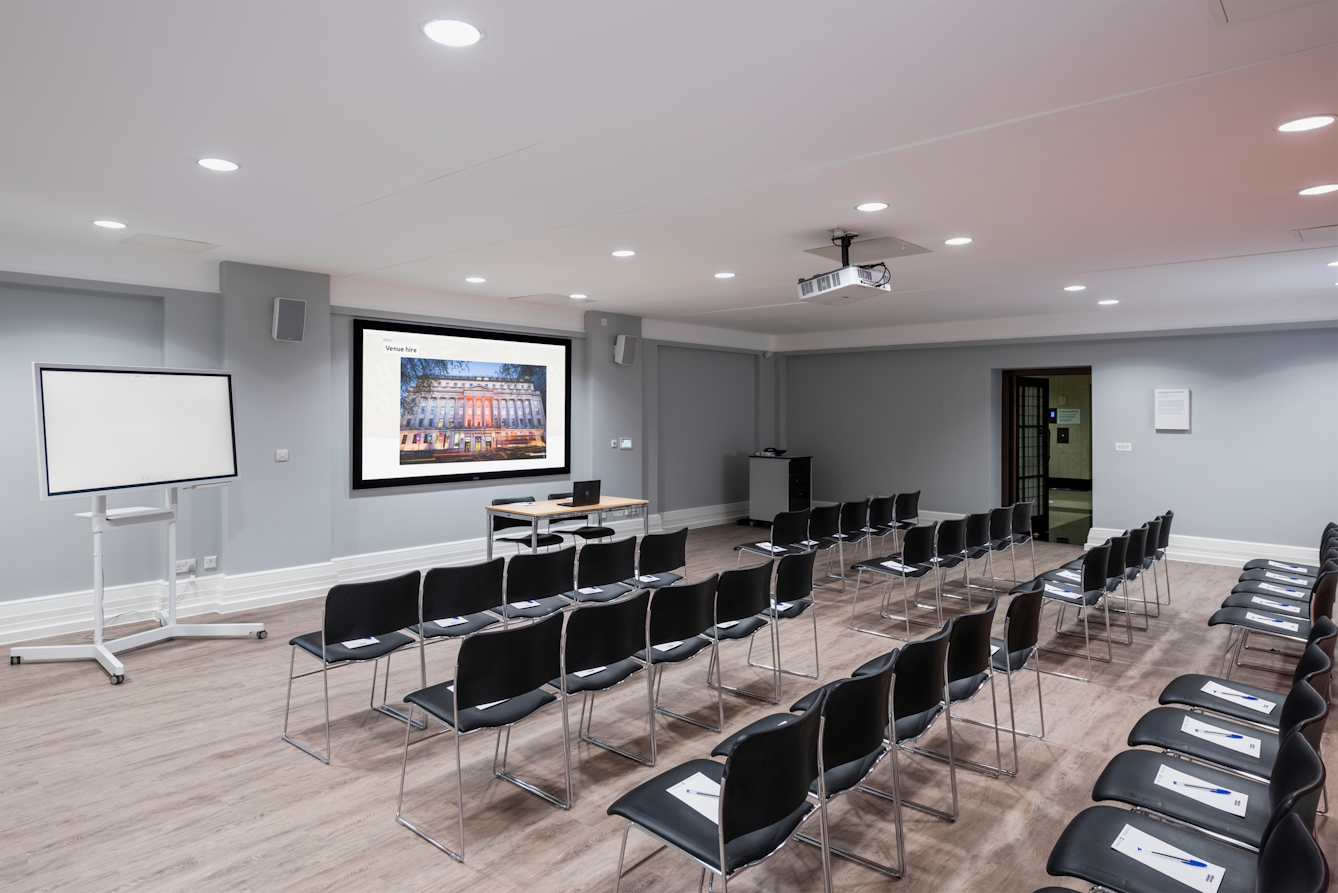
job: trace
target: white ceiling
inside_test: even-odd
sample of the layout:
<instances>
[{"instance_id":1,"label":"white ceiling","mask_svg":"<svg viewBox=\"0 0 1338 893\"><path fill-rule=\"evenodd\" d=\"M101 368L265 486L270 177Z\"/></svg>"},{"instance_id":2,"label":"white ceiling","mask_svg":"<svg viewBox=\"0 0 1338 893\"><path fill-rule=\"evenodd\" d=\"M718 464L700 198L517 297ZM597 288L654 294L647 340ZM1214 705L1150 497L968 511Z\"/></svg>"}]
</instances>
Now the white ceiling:
<instances>
[{"instance_id":1,"label":"white ceiling","mask_svg":"<svg viewBox=\"0 0 1338 893\"><path fill-rule=\"evenodd\" d=\"M1301 115L1338 111L1338 2L1328 0L1219 28L1208 2L670 2L237 2L3 2L0 13L0 231L15 239L167 266L179 257L116 243L138 232L219 244L203 257L324 271L368 283L463 293L500 302L518 295L586 292L602 310L771 335L802 348L801 334L888 332L946 325L1041 321L1047 333L1110 327L1163 313L1204 325L1338 317L1338 243L1302 245L1291 230L1338 222L1338 195L1298 197L1297 188L1338 180L1338 125L1308 133L1278 134L1276 124ZM795 281L833 266L809 253L834 225L908 240L933 252L891 261L893 293L846 308L796 304ZM417 27L438 16L467 18L488 34L479 46L455 51L426 41ZM223 156L244 166L235 174L208 173L193 162L201 156ZM97 217L127 222L121 233L90 226ZM888 201L887 211L863 215L855 203ZM963 248L942 245L957 234L976 240ZM618 261L609 252L626 246L638 256Z\"/></svg>"}]
</instances>

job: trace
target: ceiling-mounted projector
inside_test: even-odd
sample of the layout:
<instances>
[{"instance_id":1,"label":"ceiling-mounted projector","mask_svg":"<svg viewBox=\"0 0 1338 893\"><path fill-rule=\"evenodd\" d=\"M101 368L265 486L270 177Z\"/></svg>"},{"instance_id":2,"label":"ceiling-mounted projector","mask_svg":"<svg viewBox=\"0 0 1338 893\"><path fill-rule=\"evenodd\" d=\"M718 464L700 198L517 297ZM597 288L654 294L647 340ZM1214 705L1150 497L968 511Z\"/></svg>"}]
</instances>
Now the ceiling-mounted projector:
<instances>
[{"instance_id":1,"label":"ceiling-mounted projector","mask_svg":"<svg viewBox=\"0 0 1338 893\"><path fill-rule=\"evenodd\" d=\"M840 269L798 281L798 297L803 302L836 306L850 304L873 297L879 293L890 293L890 273L885 264L853 265L849 263L849 246L858 233L835 229L830 231L833 243L840 245L842 265Z\"/></svg>"}]
</instances>

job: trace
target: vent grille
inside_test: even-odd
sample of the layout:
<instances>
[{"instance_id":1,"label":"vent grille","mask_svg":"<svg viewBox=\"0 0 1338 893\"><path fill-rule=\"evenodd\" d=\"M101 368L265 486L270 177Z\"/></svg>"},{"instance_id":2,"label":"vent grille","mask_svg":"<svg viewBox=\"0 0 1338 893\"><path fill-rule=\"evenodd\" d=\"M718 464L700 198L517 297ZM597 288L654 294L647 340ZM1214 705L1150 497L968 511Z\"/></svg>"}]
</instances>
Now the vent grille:
<instances>
[{"instance_id":1,"label":"vent grille","mask_svg":"<svg viewBox=\"0 0 1338 893\"><path fill-rule=\"evenodd\" d=\"M823 275L802 283L801 288L801 292L802 296L806 296L835 287L839 284L839 275L835 273Z\"/></svg>"}]
</instances>

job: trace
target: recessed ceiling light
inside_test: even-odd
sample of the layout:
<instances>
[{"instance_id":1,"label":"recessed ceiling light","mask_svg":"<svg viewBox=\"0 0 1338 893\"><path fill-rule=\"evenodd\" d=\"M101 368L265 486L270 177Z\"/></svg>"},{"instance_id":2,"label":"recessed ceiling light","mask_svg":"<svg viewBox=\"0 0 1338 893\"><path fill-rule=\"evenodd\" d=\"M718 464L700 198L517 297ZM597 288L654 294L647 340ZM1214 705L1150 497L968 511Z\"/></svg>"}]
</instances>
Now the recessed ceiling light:
<instances>
[{"instance_id":1,"label":"recessed ceiling light","mask_svg":"<svg viewBox=\"0 0 1338 893\"><path fill-rule=\"evenodd\" d=\"M1277 128L1280 132L1298 132L1311 130L1326 126L1334 122L1336 116L1328 115L1318 115L1305 117L1286 122Z\"/></svg>"},{"instance_id":2,"label":"recessed ceiling light","mask_svg":"<svg viewBox=\"0 0 1338 893\"><path fill-rule=\"evenodd\" d=\"M233 162L224 159L214 158L201 158L197 163L201 166L213 171L226 172L235 171L239 169L239 165Z\"/></svg>"},{"instance_id":3,"label":"recessed ceiling light","mask_svg":"<svg viewBox=\"0 0 1338 893\"><path fill-rule=\"evenodd\" d=\"M882 202L866 202L856 206L856 210L864 212L874 212L883 210L887 208L889 204Z\"/></svg>"},{"instance_id":4,"label":"recessed ceiling light","mask_svg":"<svg viewBox=\"0 0 1338 893\"><path fill-rule=\"evenodd\" d=\"M1098 305L1114 305L1119 303L1119 300L1115 299L1106 299L1104 300L1098 301Z\"/></svg>"},{"instance_id":5,"label":"recessed ceiling light","mask_svg":"<svg viewBox=\"0 0 1338 893\"><path fill-rule=\"evenodd\" d=\"M972 239L967 237L955 237L945 240L944 244L954 246L964 245L972 242Z\"/></svg>"},{"instance_id":6,"label":"recessed ceiling light","mask_svg":"<svg viewBox=\"0 0 1338 893\"><path fill-rule=\"evenodd\" d=\"M1082 285L1072 285L1066 286L1063 290L1067 292L1076 292L1081 291L1086 289L1086 286Z\"/></svg>"},{"instance_id":7,"label":"recessed ceiling light","mask_svg":"<svg viewBox=\"0 0 1338 893\"><path fill-rule=\"evenodd\" d=\"M587 295L578 293L569 294L569 298L575 300L582 300L587 299Z\"/></svg>"},{"instance_id":8,"label":"recessed ceiling light","mask_svg":"<svg viewBox=\"0 0 1338 893\"><path fill-rule=\"evenodd\" d=\"M1338 267L1338 261L1328 262L1327 266L1334 267Z\"/></svg>"},{"instance_id":9,"label":"recessed ceiling light","mask_svg":"<svg viewBox=\"0 0 1338 893\"><path fill-rule=\"evenodd\" d=\"M486 282L486 279L482 277L466 277L465 281L471 283L482 283Z\"/></svg>"},{"instance_id":10,"label":"recessed ceiling light","mask_svg":"<svg viewBox=\"0 0 1338 893\"><path fill-rule=\"evenodd\" d=\"M120 222L109 220L96 220L92 222L97 226L110 229L124 229L126 225Z\"/></svg>"},{"instance_id":11,"label":"recessed ceiling light","mask_svg":"<svg viewBox=\"0 0 1338 893\"><path fill-rule=\"evenodd\" d=\"M483 36L481 31L475 26L464 21L448 19L438 19L426 23L422 29L425 35L435 42L447 46L456 48L470 46L479 42Z\"/></svg>"},{"instance_id":12,"label":"recessed ceiling light","mask_svg":"<svg viewBox=\"0 0 1338 893\"><path fill-rule=\"evenodd\" d=\"M1298 190L1298 194L1305 196L1320 195L1338 191L1338 184L1322 184Z\"/></svg>"},{"instance_id":13,"label":"recessed ceiling light","mask_svg":"<svg viewBox=\"0 0 1338 893\"><path fill-rule=\"evenodd\" d=\"M621 250L616 250L612 252L612 256L622 258L631 257L635 255L635 251L623 249Z\"/></svg>"},{"instance_id":14,"label":"recessed ceiling light","mask_svg":"<svg viewBox=\"0 0 1338 893\"><path fill-rule=\"evenodd\" d=\"M731 272L719 272L713 275L718 279L727 279L734 278L735 274Z\"/></svg>"}]
</instances>

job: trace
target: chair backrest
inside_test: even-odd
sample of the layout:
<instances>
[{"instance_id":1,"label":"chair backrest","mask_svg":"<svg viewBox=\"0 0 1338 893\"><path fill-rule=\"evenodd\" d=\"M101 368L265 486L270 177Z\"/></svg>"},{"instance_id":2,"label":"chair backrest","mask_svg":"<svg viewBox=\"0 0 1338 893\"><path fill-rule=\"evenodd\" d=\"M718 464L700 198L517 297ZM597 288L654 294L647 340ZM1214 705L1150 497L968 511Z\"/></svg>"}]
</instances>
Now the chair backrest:
<instances>
[{"instance_id":1,"label":"chair backrest","mask_svg":"<svg viewBox=\"0 0 1338 893\"><path fill-rule=\"evenodd\" d=\"M991 541L997 541L1011 536L1012 507L1000 507L990 510L990 529L989 536Z\"/></svg>"},{"instance_id":2,"label":"chair backrest","mask_svg":"<svg viewBox=\"0 0 1338 893\"><path fill-rule=\"evenodd\" d=\"M911 566L928 563L934 556L934 545L937 522L924 525L920 525L907 529L904 534L901 564Z\"/></svg>"},{"instance_id":3,"label":"chair backrest","mask_svg":"<svg viewBox=\"0 0 1338 893\"><path fill-rule=\"evenodd\" d=\"M769 559L763 563L752 567L728 570L720 574L717 586L714 613L717 624L751 617L765 612L770 607L770 583L774 560Z\"/></svg>"},{"instance_id":4,"label":"chair backrest","mask_svg":"<svg viewBox=\"0 0 1338 893\"><path fill-rule=\"evenodd\" d=\"M647 645L651 646L671 641L683 641L702 634L714 624L714 604L719 575L714 574L696 583L662 587L653 591L648 612L647 629ZM654 654L652 650L647 653L653 662Z\"/></svg>"},{"instance_id":5,"label":"chair backrest","mask_svg":"<svg viewBox=\"0 0 1338 893\"><path fill-rule=\"evenodd\" d=\"M869 499L859 501L842 503L839 518L839 532L849 535L859 534L867 524Z\"/></svg>"},{"instance_id":6,"label":"chair backrest","mask_svg":"<svg viewBox=\"0 0 1338 893\"><path fill-rule=\"evenodd\" d=\"M968 515L966 519L965 546L969 549L974 549L986 545L990 539L991 514L987 512Z\"/></svg>"},{"instance_id":7,"label":"chair backrest","mask_svg":"<svg viewBox=\"0 0 1338 893\"><path fill-rule=\"evenodd\" d=\"M522 553L511 558L506 572L506 602L511 603L525 600L546 598L571 591L574 578L575 546L569 546L562 549L539 554Z\"/></svg>"},{"instance_id":8,"label":"chair backrest","mask_svg":"<svg viewBox=\"0 0 1338 893\"><path fill-rule=\"evenodd\" d=\"M1174 515L1174 511L1168 510L1160 516L1162 523L1158 543L1158 550L1164 550L1168 548L1171 528Z\"/></svg>"},{"instance_id":9,"label":"chair backrest","mask_svg":"<svg viewBox=\"0 0 1338 893\"><path fill-rule=\"evenodd\" d=\"M842 680L828 687L824 706L823 763L827 772L845 764L865 758L883 746L890 713L890 699L895 669L894 663L890 661L874 674Z\"/></svg>"},{"instance_id":10,"label":"chair backrest","mask_svg":"<svg viewBox=\"0 0 1338 893\"><path fill-rule=\"evenodd\" d=\"M1300 731L1314 748L1319 749L1321 735L1329 712L1327 701L1319 695L1309 683L1303 680L1294 684L1284 700L1279 717L1279 736Z\"/></svg>"},{"instance_id":11,"label":"chair backrest","mask_svg":"<svg viewBox=\"0 0 1338 893\"><path fill-rule=\"evenodd\" d=\"M1014 534L1023 533L1030 535L1032 531L1032 515L1035 507L1031 500L1017 502L1013 507L1012 530Z\"/></svg>"},{"instance_id":12,"label":"chair backrest","mask_svg":"<svg viewBox=\"0 0 1338 893\"><path fill-rule=\"evenodd\" d=\"M1121 576L1125 567L1124 558L1129 542L1129 536L1125 534L1108 538L1109 549L1106 567L1106 574L1108 579Z\"/></svg>"},{"instance_id":13,"label":"chair backrest","mask_svg":"<svg viewBox=\"0 0 1338 893\"><path fill-rule=\"evenodd\" d=\"M811 708L785 725L739 738L726 761L721 783L720 820L718 830L721 849L737 838L781 821L795 812L805 803L812 783L817 776L821 730L821 711L825 698L819 697Z\"/></svg>"},{"instance_id":14,"label":"chair backrest","mask_svg":"<svg viewBox=\"0 0 1338 893\"><path fill-rule=\"evenodd\" d=\"M1148 533L1145 541L1144 558L1145 560L1154 558L1159 547L1160 535L1163 520L1159 517L1147 522Z\"/></svg>"},{"instance_id":15,"label":"chair backrest","mask_svg":"<svg viewBox=\"0 0 1338 893\"><path fill-rule=\"evenodd\" d=\"M570 492L550 493L546 496L548 500L556 500L572 498L574 494L571 490Z\"/></svg>"},{"instance_id":16,"label":"chair backrest","mask_svg":"<svg viewBox=\"0 0 1338 893\"><path fill-rule=\"evenodd\" d=\"M647 575L673 571L686 565L686 543L688 528L684 527L678 530L646 535L641 540L638 566L640 574Z\"/></svg>"},{"instance_id":17,"label":"chair backrest","mask_svg":"<svg viewBox=\"0 0 1338 893\"><path fill-rule=\"evenodd\" d=\"M635 575L635 557L636 541L634 536L605 543L587 543L580 552L577 570L577 587L601 586L628 580Z\"/></svg>"},{"instance_id":18,"label":"chair backrest","mask_svg":"<svg viewBox=\"0 0 1338 893\"><path fill-rule=\"evenodd\" d=\"M1326 654L1321 646L1312 640L1306 646L1296 664L1293 676L1293 685L1302 680L1307 680L1320 696L1328 701L1333 664L1333 659Z\"/></svg>"},{"instance_id":19,"label":"chair backrest","mask_svg":"<svg viewBox=\"0 0 1338 893\"><path fill-rule=\"evenodd\" d=\"M778 513L773 520L771 531L770 542L777 546L787 546L800 543L808 537L808 531L810 512L809 508L795 511Z\"/></svg>"},{"instance_id":20,"label":"chair backrest","mask_svg":"<svg viewBox=\"0 0 1338 893\"><path fill-rule=\"evenodd\" d=\"M430 569L424 577L422 593L422 615L425 621L475 614L501 605L503 600L504 559L499 557L490 561L474 564Z\"/></svg>"},{"instance_id":21,"label":"chair backrest","mask_svg":"<svg viewBox=\"0 0 1338 893\"><path fill-rule=\"evenodd\" d=\"M1311 617L1312 623L1319 617L1333 618L1335 599L1335 593L1338 588L1338 560L1329 560L1324 563L1313 587L1311 602Z\"/></svg>"},{"instance_id":22,"label":"chair backrest","mask_svg":"<svg viewBox=\"0 0 1338 893\"><path fill-rule=\"evenodd\" d=\"M895 496L880 496L872 499L869 504L869 527L876 529L890 525L894 520Z\"/></svg>"},{"instance_id":23,"label":"chair backrest","mask_svg":"<svg viewBox=\"0 0 1338 893\"><path fill-rule=\"evenodd\" d=\"M938 524L936 550L937 557L945 558L951 556L961 555L964 551L966 546L965 537L967 522L966 518L943 520Z\"/></svg>"},{"instance_id":24,"label":"chair backrest","mask_svg":"<svg viewBox=\"0 0 1338 893\"><path fill-rule=\"evenodd\" d=\"M1298 814L1309 830L1313 831L1318 802L1325 779L1325 768L1322 760L1303 735L1294 733L1286 736L1280 744L1269 781L1268 796L1269 819L1261 838L1265 840L1276 825L1289 811Z\"/></svg>"},{"instance_id":25,"label":"chair backrest","mask_svg":"<svg viewBox=\"0 0 1338 893\"><path fill-rule=\"evenodd\" d=\"M1297 815L1289 814L1279 822L1263 847L1258 858L1256 873L1256 893L1320 893L1329 889L1329 870L1320 846Z\"/></svg>"},{"instance_id":26,"label":"chair backrest","mask_svg":"<svg viewBox=\"0 0 1338 893\"><path fill-rule=\"evenodd\" d=\"M396 632L406 628L418 628L420 621L419 606L420 572L416 570L391 579L336 585L330 589L325 600L322 628L325 643L336 643Z\"/></svg>"},{"instance_id":27,"label":"chair backrest","mask_svg":"<svg viewBox=\"0 0 1338 893\"><path fill-rule=\"evenodd\" d=\"M1146 544L1149 533L1149 529L1146 524L1141 527L1126 531L1128 541L1125 553L1124 564L1126 570L1140 569L1146 552Z\"/></svg>"},{"instance_id":28,"label":"chair backrest","mask_svg":"<svg viewBox=\"0 0 1338 893\"><path fill-rule=\"evenodd\" d=\"M499 630L477 632L465 638L457 654L454 687L455 704L458 710L511 698L533 691L561 675L561 644L564 618L561 613L555 613L533 623Z\"/></svg>"},{"instance_id":29,"label":"chair backrest","mask_svg":"<svg viewBox=\"0 0 1338 893\"><path fill-rule=\"evenodd\" d=\"M651 594L650 590L642 590L631 597L620 601L579 605L569 612L564 633L564 673L569 674L615 663L625 660L646 647L646 619Z\"/></svg>"},{"instance_id":30,"label":"chair backrest","mask_svg":"<svg viewBox=\"0 0 1338 893\"><path fill-rule=\"evenodd\" d=\"M510 528L519 527L532 527L532 522L525 520L504 518L493 516L493 531L499 531ZM495 506L516 503L535 501L535 497L531 496L492 499L491 504Z\"/></svg>"},{"instance_id":31,"label":"chair backrest","mask_svg":"<svg viewBox=\"0 0 1338 893\"><path fill-rule=\"evenodd\" d=\"M830 537L838 532L839 522L840 504L826 506L819 506L811 509L810 515L809 538L815 540L820 540L825 537Z\"/></svg>"},{"instance_id":32,"label":"chair backrest","mask_svg":"<svg viewBox=\"0 0 1338 893\"><path fill-rule=\"evenodd\" d=\"M1338 625L1329 617L1320 617L1311 623L1310 642L1317 644L1332 661L1335 656L1335 643L1338 639Z\"/></svg>"},{"instance_id":33,"label":"chair backrest","mask_svg":"<svg viewBox=\"0 0 1338 893\"><path fill-rule=\"evenodd\" d=\"M1027 649L1034 648L1039 642L1039 621L1044 598L1042 587L1038 586L1024 591L1016 591L1006 611L1005 632L1005 647L1008 655Z\"/></svg>"},{"instance_id":34,"label":"chair backrest","mask_svg":"<svg viewBox=\"0 0 1338 893\"><path fill-rule=\"evenodd\" d=\"M1110 557L1111 548L1109 541L1100 546L1094 547L1088 551L1084 557L1081 572L1083 592L1101 591L1105 589L1107 577L1107 563Z\"/></svg>"},{"instance_id":35,"label":"chair backrest","mask_svg":"<svg viewBox=\"0 0 1338 893\"><path fill-rule=\"evenodd\" d=\"M983 673L990 667L990 634L997 607L998 595L992 597L987 606L981 611L959 615L953 619L949 640L949 649L947 659L947 678L949 683Z\"/></svg>"},{"instance_id":36,"label":"chair backrest","mask_svg":"<svg viewBox=\"0 0 1338 893\"><path fill-rule=\"evenodd\" d=\"M922 491L917 491L910 493L897 493L894 509L895 520L899 522L918 518L918 502Z\"/></svg>"},{"instance_id":37,"label":"chair backrest","mask_svg":"<svg viewBox=\"0 0 1338 893\"><path fill-rule=\"evenodd\" d=\"M944 677L952 620L943 629L924 639L912 642L902 647L895 663L896 681L893 692L893 714L898 719L922 713L941 703L944 696Z\"/></svg>"},{"instance_id":38,"label":"chair backrest","mask_svg":"<svg viewBox=\"0 0 1338 893\"><path fill-rule=\"evenodd\" d=\"M776 569L775 594L776 602L793 602L809 598L813 590L813 571L817 553L811 551L802 554L785 556L780 559Z\"/></svg>"}]
</instances>

